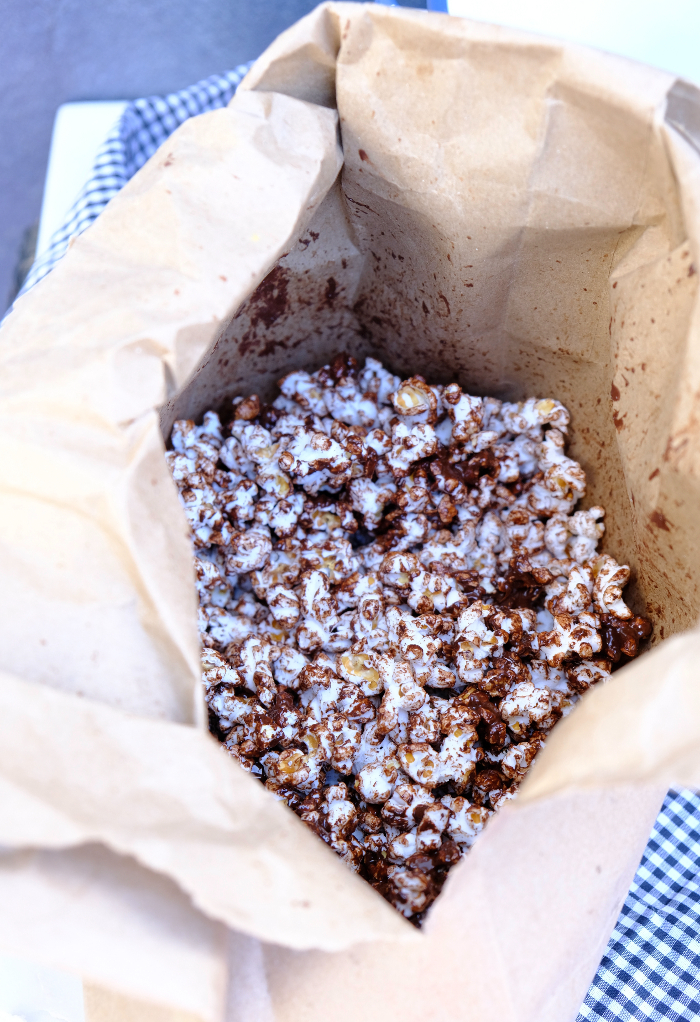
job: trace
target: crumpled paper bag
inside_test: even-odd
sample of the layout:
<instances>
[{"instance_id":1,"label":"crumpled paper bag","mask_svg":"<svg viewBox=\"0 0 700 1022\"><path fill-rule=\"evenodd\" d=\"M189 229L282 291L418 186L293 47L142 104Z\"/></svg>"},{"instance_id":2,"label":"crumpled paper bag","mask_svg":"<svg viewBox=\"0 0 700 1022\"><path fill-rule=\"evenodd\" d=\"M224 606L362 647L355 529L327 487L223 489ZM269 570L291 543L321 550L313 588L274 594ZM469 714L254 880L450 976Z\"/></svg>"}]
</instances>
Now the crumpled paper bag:
<instances>
[{"instance_id":1,"label":"crumpled paper bag","mask_svg":"<svg viewBox=\"0 0 700 1022\"><path fill-rule=\"evenodd\" d=\"M700 717L692 664L697 655L700 430L695 412L700 362L697 293L700 102L694 87L627 60L438 14L330 2L291 28L259 59L228 108L185 123L116 198L50 276L20 300L0 331L1 502L0 691L0 947L82 973L92 989L210 1020L423 1019L573 1019L599 960L667 785L700 783ZM199 683L194 586L186 524L164 462L163 442L175 417L198 415L236 393L272 394L276 379L293 368L314 368L340 350L382 358L393 368L514 400L536 393L560 398L572 411L575 456L589 475L588 503L607 507L605 549L633 567L632 606L654 618L656 648L589 695L555 731L515 802L492 821L469 858L454 869L421 934L412 928L219 748L206 732Z\"/></svg>"}]
</instances>

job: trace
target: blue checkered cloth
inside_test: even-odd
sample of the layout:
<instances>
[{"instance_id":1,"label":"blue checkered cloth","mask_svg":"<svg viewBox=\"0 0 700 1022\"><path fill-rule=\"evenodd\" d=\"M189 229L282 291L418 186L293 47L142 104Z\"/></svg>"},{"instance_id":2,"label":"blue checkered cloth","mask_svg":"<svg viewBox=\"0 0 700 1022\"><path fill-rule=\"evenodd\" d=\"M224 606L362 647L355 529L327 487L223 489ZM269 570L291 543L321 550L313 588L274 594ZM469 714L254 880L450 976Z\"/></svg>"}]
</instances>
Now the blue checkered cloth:
<instances>
[{"instance_id":1,"label":"blue checkered cloth","mask_svg":"<svg viewBox=\"0 0 700 1022\"><path fill-rule=\"evenodd\" d=\"M641 862L597 973L577 1018L577 1022L647 1020L651 1022L682 1022L700 1019L700 795L688 790L668 792L656 821Z\"/></svg>"},{"instance_id":2,"label":"blue checkered cloth","mask_svg":"<svg viewBox=\"0 0 700 1022\"><path fill-rule=\"evenodd\" d=\"M579 1013L576 1022L628 1022L632 1020L683 1022L700 1019L700 795L686 791L670 791L658 816L642 860L597 973ZM123 186L181 123L190 117L228 104L250 64L216 75L172 95L139 99L131 102L101 148L91 176L47 250L34 262L20 293L24 293L49 272L64 255L71 239L84 231Z\"/></svg>"}]
</instances>

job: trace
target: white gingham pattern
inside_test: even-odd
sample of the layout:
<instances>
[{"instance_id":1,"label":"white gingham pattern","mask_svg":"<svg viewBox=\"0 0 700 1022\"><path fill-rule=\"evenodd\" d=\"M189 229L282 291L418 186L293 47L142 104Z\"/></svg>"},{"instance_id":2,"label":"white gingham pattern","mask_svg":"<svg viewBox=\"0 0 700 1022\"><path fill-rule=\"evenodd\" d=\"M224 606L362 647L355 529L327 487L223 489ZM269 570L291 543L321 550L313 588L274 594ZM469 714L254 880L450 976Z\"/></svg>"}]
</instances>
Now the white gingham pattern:
<instances>
[{"instance_id":1,"label":"white gingham pattern","mask_svg":"<svg viewBox=\"0 0 700 1022\"><path fill-rule=\"evenodd\" d=\"M129 104L99 150L91 175L70 210L63 225L54 233L46 252L38 254L20 290L18 297L49 273L66 252L72 238L82 233L98 216L110 200L146 162L177 127L192 116L225 106L233 96L238 85L250 67L252 62L220 75L214 75L178 92L163 97L155 96L135 100Z\"/></svg>"},{"instance_id":2,"label":"white gingham pattern","mask_svg":"<svg viewBox=\"0 0 700 1022\"><path fill-rule=\"evenodd\" d=\"M700 1019L700 795L687 791L670 791L654 827L640 865L598 971L575 1022L629 1022L633 1020L683 1022ZM99 151L92 174L69 213L63 226L54 234L48 251L33 264L20 295L48 273L66 252L71 238L85 230L112 198L178 126L191 116L226 105L251 64L247 64L168 96L139 99L131 102Z\"/></svg>"},{"instance_id":3,"label":"white gingham pattern","mask_svg":"<svg viewBox=\"0 0 700 1022\"><path fill-rule=\"evenodd\" d=\"M577 1018L577 1022L628 1022L633 1019L654 1022L689 1022L700 1018L700 795L688 790L669 792L657 819L639 867L597 973Z\"/></svg>"}]
</instances>

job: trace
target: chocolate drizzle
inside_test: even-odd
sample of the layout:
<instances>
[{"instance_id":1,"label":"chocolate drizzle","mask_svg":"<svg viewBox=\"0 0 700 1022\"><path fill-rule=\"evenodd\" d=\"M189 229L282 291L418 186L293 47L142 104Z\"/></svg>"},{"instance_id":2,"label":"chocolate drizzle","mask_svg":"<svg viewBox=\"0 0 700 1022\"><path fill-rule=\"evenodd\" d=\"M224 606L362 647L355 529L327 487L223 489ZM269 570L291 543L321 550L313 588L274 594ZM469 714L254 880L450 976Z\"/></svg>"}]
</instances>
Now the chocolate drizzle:
<instances>
[{"instance_id":1,"label":"chocolate drizzle","mask_svg":"<svg viewBox=\"0 0 700 1022\"><path fill-rule=\"evenodd\" d=\"M624 657L624 663L629 658L633 658L638 654L639 644L650 637L653 629L650 621L644 617L636 616L626 620L618 618L611 614L600 615L602 636L605 656L616 664Z\"/></svg>"},{"instance_id":2,"label":"chocolate drizzle","mask_svg":"<svg viewBox=\"0 0 700 1022\"><path fill-rule=\"evenodd\" d=\"M497 593L494 601L501 606L512 609L535 609L541 605L545 590L545 586L552 580L552 574L545 568L533 566L526 557L518 554L512 561L503 579L496 580Z\"/></svg>"}]
</instances>

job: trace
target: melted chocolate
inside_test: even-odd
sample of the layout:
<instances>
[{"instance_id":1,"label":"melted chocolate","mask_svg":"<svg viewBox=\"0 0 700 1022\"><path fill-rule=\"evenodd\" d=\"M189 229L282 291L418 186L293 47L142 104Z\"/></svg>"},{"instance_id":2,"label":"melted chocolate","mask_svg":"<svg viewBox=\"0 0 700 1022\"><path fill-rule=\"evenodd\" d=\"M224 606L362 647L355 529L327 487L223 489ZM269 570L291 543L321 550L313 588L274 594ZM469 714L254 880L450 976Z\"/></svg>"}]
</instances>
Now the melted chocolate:
<instances>
[{"instance_id":1,"label":"melted chocolate","mask_svg":"<svg viewBox=\"0 0 700 1022\"><path fill-rule=\"evenodd\" d=\"M359 364L355 358L344 352L335 356L327 367L322 368L318 375L321 382L326 382L326 380L335 384L345 379L349 379L357 376L359 372Z\"/></svg>"},{"instance_id":2,"label":"melted chocolate","mask_svg":"<svg viewBox=\"0 0 700 1022\"><path fill-rule=\"evenodd\" d=\"M493 478L497 477L500 471L500 465L492 449L488 448L480 453L473 454L466 462L461 462L462 475L465 482L468 486L472 486L477 485L481 476L487 475Z\"/></svg>"},{"instance_id":3,"label":"melted chocolate","mask_svg":"<svg viewBox=\"0 0 700 1022\"><path fill-rule=\"evenodd\" d=\"M611 614L600 615L602 636L605 656L615 663L619 663L622 657L631 659L637 655L639 644L644 640L650 637L653 627L649 620L639 615L626 620L620 619Z\"/></svg>"},{"instance_id":4,"label":"melted chocolate","mask_svg":"<svg viewBox=\"0 0 700 1022\"><path fill-rule=\"evenodd\" d=\"M271 429L280 417L281 413L271 405L263 404L257 417L257 422L266 429Z\"/></svg>"},{"instance_id":5,"label":"melted chocolate","mask_svg":"<svg viewBox=\"0 0 700 1022\"><path fill-rule=\"evenodd\" d=\"M480 719L477 729L480 737L495 747L502 747L506 740L506 726L501 717L499 710L484 691L474 691L468 698L467 705L479 714Z\"/></svg>"},{"instance_id":6,"label":"melted chocolate","mask_svg":"<svg viewBox=\"0 0 700 1022\"><path fill-rule=\"evenodd\" d=\"M499 579L496 583L498 592L495 596L495 602L504 607L512 609L534 609L540 604L544 595L545 587L552 579L551 573L546 569L531 565L526 557L519 555L512 559L509 567L503 579Z\"/></svg>"},{"instance_id":7,"label":"melted chocolate","mask_svg":"<svg viewBox=\"0 0 700 1022\"><path fill-rule=\"evenodd\" d=\"M485 793L503 789L506 785L504 778L497 770L491 768L487 768L477 772L474 782L474 787Z\"/></svg>"}]
</instances>

